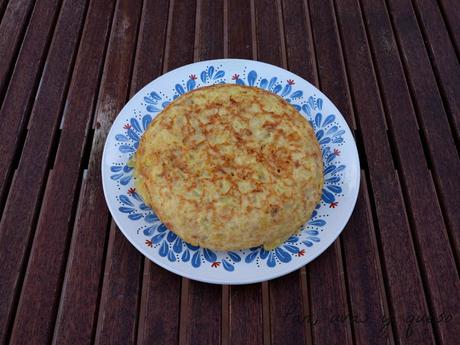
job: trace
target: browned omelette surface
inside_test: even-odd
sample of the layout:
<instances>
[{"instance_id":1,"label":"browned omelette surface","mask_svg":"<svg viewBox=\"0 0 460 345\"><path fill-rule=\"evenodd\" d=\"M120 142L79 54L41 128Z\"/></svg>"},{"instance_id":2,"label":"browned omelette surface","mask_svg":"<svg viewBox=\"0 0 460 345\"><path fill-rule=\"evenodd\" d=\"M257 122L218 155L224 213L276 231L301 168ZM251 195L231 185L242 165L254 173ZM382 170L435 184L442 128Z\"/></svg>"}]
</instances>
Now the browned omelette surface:
<instances>
[{"instance_id":1,"label":"browned omelette surface","mask_svg":"<svg viewBox=\"0 0 460 345\"><path fill-rule=\"evenodd\" d=\"M216 250L236 250L262 245L267 249L277 246L298 230L301 225L308 220L320 198L323 181L321 152L312 127L294 108L278 96L261 89L236 85L224 84L197 89L175 100L154 119L144 134L134 160L136 187L146 203L150 205L167 227L189 243Z\"/></svg>"}]
</instances>

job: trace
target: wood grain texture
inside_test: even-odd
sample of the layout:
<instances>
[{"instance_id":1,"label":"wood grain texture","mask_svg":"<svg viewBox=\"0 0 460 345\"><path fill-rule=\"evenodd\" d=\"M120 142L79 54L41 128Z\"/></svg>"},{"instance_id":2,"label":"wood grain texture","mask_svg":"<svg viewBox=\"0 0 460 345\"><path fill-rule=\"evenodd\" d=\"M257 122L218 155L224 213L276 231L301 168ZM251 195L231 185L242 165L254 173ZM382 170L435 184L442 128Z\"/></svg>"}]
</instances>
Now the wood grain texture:
<instances>
[{"instance_id":1,"label":"wood grain texture","mask_svg":"<svg viewBox=\"0 0 460 345\"><path fill-rule=\"evenodd\" d=\"M360 345L373 344L394 344L392 325L392 317L388 308L384 287L381 264L373 221L367 186L367 181L364 173L361 173L361 185L356 206L347 226L341 235L348 287L348 291L350 302L349 318L353 327L354 344Z\"/></svg>"},{"instance_id":2,"label":"wood grain texture","mask_svg":"<svg viewBox=\"0 0 460 345\"><path fill-rule=\"evenodd\" d=\"M101 295L101 302L99 308L98 322L96 330L95 344L135 344L137 336L137 321L139 313L138 305L141 292L139 278L142 273L142 257L135 247L125 238L123 234L116 226L114 222L112 222L104 272L104 280Z\"/></svg>"},{"instance_id":3,"label":"wood grain texture","mask_svg":"<svg viewBox=\"0 0 460 345\"><path fill-rule=\"evenodd\" d=\"M252 59L252 34L250 30L247 29L251 27L251 8L250 1L244 0L227 0L228 42L228 58L235 58Z\"/></svg>"},{"instance_id":4,"label":"wood grain texture","mask_svg":"<svg viewBox=\"0 0 460 345\"><path fill-rule=\"evenodd\" d=\"M54 35L31 116L30 128L27 135L18 169L19 172L12 187L15 192L9 200L9 206L17 211L8 213L24 220L24 229L29 233L33 225L34 210L38 208L41 191L46 178L49 160L55 158L50 156L56 131L59 125L62 109L73 64L73 58L77 49L86 9L87 2L64 2ZM66 250L65 243L69 233L68 227L58 228L51 227L56 209L52 208L50 222L47 218L46 205L50 195L48 190L45 194L41 210L18 306L11 339L11 343L21 343L25 338L37 343L49 341L53 328L60 281L60 273L63 267L63 258ZM5 220L6 228L13 227L17 224ZM28 202L24 203L17 199L26 196ZM55 263L52 267L47 267L49 262ZM48 182L54 178L52 172ZM40 319L34 316L40 313ZM42 270L46 267L46 275Z\"/></svg>"},{"instance_id":5,"label":"wood grain texture","mask_svg":"<svg viewBox=\"0 0 460 345\"><path fill-rule=\"evenodd\" d=\"M102 197L102 188L100 166L103 147L111 124L126 101L129 94L139 25L141 15L142 1L119 1L116 8L112 28L96 111L95 124L96 129L88 169L88 184L92 182L88 195L83 196L86 201L97 199L97 206L90 209L81 208L88 223L80 225L83 232L91 229L91 222L96 222L93 218L100 217L104 220L109 216ZM143 258L127 240L121 232L113 225L110 232L110 239L105 260L104 276L97 320L95 344L132 344L136 342L141 282ZM95 257L97 265L101 263L101 257ZM86 218L89 212L93 214L91 218Z\"/></svg>"},{"instance_id":6,"label":"wood grain texture","mask_svg":"<svg viewBox=\"0 0 460 345\"><path fill-rule=\"evenodd\" d=\"M391 149L386 135L384 115L370 54L365 31L357 1L351 0L336 3L338 20L347 70L357 118L362 135L376 209L380 231L380 238L385 259L385 266L395 323L397 341L402 344L434 343L433 329L430 324L415 324L412 337L407 337L405 333L407 329L406 319L411 315L428 315L429 311L425 298L425 294L413 244L411 230L406 214L406 210L397 175L393 169ZM400 279L400 271L405 273L406 278L404 282Z\"/></svg>"},{"instance_id":7,"label":"wood grain texture","mask_svg":"<svg viewBox=\"0 0 460 345\"><path fill-rule=\"evenodd\" d=\"M91 126L94 109L96 102L114 9L116 1L93 0L90 4L71 83L64 113L65 119L54 165L55 174L47 187L49 191L45 212L54 215L52 223L54 228L59 229L68 227L73 214L73 206L76 202L81 169L85 168L83 160L86 148L92 143ZM96 217L91 213L81 213L81 206L77 213L70 248L53 338L53 344L70 343L87 343L92 340L95 324L97 305L100 294L100 277L108 223L108 218ZM80 204L90 192L82 187ZM60 208L59 215L54 212L55 208ZM97 204L90 202L90 206L97 208ZM75 320L81 320L78 324Z\"/></svg>"},{"instance_id":8,"label":"wood grain texture","mask_svg":"<svg viewBox=\"0 0 460 345\"><path fill-rule=\"evenodd\" d=\"M460 3L455 0L439 0L438 3L443 15L443 18L449 31L451 41L454 45L456 50L457 56L460 56Z\"/></svg>"},{"instance_id":9,"label":"wood grain texture","mask_svg":"<svg viewBox=\"0 0 460 345\"><path fill-rule=\"evenodd\" d=\"M369 32L371 44L374 50L374 55L379 57L374 61L381 84L381 88L396 148L396 153L404 187L407 193L410 211L416 231L414 238L423 263L423 270L427 284L433 311L437 316L443 313L455 315L460 307L459 300L460 283L456 267L435 189L424 158L423 148L415 124L415 116L401 63L398 58L396 43L392 35L390 21L386 15L384 7L379 8L373 3L363 0L363 7ZM444 344L454 340L453 332L458 332L457 328L441 322L438 326ZM437 235L434 239L432 235L433 229L437 229ZM438 281L444 281L443 287L439 286ZM386 72L390 68L394 71L390 74ZM409 116L400 116L401 111Z\"/></svg>"},{"instance_id":10,"label":"wood grain texture","mask_svg":"<svg viewBox=\"0 0 460 345\"><path fill-rule=\"evenodd\" d=\"M457 149L460 142L460 87L460 64L453 45L449 37L449 34L443 22L440 11L436 3L432 0L414 1L414 5L419 17L419 26L421 25L425 43L429 51L432 62L438 81L438 85L441 91L447 114L451 120L451 126L454 138L456 139ZM454 212L450 207L450 212L446 212L446 220L448 225L451 230L454 247L453 248L456 253L457 261L457 265L460 266L460 230L460 217L459 212ZM455 198L454 202L459 200Z\"/></svg>"},{"instance_id":11,"label":"wood grain texture","mask_svg":"<svg viewBox=\"0 0 460 345\"><path fill-rule=\"evenodd\" d=\"M21 149L18 145L27 123L33 101L32 97L35 95L37 85L46 58L46 54L54 27L54 21L59 11L59 0L43 0L38 2L34 8L33 13L18 55L8 88L5 95L0 111L0 136L2 140L0 147L0 155L2 158L2 169L0 169L0 202L6 197L8 180L12 173L14 159L15 153Z\"/></svg>"},{"instance_id":12,"label":"wood grain texture","mask_svg":"<svg viewBox=\"0 0 460 345\"><path fill-rule=\"evenodd\" d=\"M224 22L223 17L224 15L223 0L198 0L200 12L198 20L198 24L199 26L196 31L197 36L195 40L195 48L194 46L195 56L200 60L206 60L223 58L224 52L224 36L223 32L224 28Z\"/></svg>"},{"instance_id":13,"label":"wood grain texture","mask_svg":"<svg viewBox=\"0 0 460 345\"><path fill-rule=\"evenodd\" d=\"M2 325L9 319L14 311L14 297L20 287L18 283L22 274L21 270L27 257L27 249L30 236L31 237L36 219L36 209L39 209L43 188L46 182L51 155L64 101L73 63L73 57L76 52L86 7L86 2L67 4L63 8L50 49L41 80L42 87L38 90L31 115L37 120L31 125L27 134L17 173L11 187L12 193L6 205L5 214L0 225L0 248L2 261L8 269L2 271L1 281L6 293L2 294ZM43 329L41 326L29 324L33 328ZM41 319L46 320L46 311Z\"/></svg>"},{"instance_id":14,"label":"wood grain texture","mask_svg":"<svg viewBox=\"0 0 460 345\"><path fill-rule=\"evenodd\" d=\"M384 312L386 301L377 248L371 222L361 216L371 214L370 204L361 201L363 197L367 199L366 181L362 181L359 199L352 216L341 236L344 247L343 251L346 264L348 291L350 302L350 308L344 318L333 319L329 327L342 324L339 329L347 333L346 322L351 323L354 343L359 344L389 344L393 343L391 327L380 337L376 337L382 325L381 319L386 317L390 320L390 314ZM329 2L311 1L310 9L317 61L321 89L333 100L350 125L356 126L349 91L338 31L335 20L332 23L332 28L328 19L335 16L333 5ZM349 250L350 246L354 248L360 248L360 254ZM342 73L329 74L329 70L337 70ZM338 316L336 312L332 310L332 316ZM331 321L329 317L322 315L326 318L326 322ZM362 156L359 160L366 159ZM321 320L318 315L317 320ZM325 13L329 15L320 15Z\"/></svg>"},{"instance_id":15,"label":"wood grain texture","mask_svg":"<svg viewBox=\"0 0 460 345\"><path fill-rule=\"evenodd\" d=\"M458 181L458 171L460 171L460 162L458 150L455 145L448 119L424 43L423 38L419 29L413 8L407 1L388 1L388 7L406 74L419 122L426 144L429 159L431 163L438 194L450 229L451 236L454 240L457 255L460 242L460 215L457 208L460 203L460 185ZM456 74L460 70L457 65Z\"/></svg>"},{"instance_id":16,"label":"wood grain texture","mask_svg":"<svg viewBox=\"0 0 460 345\"><path fill-rule=\"evenodd\" d=\"M2 19L0 23L0 61L2 62L0 65L0 100L8 81L8 76L16 57L17 51L21 43L24 31L27 26L29 17L35 1L29 0L10 1L6 7L7 0L0 2L0 18ZM3 14L3 7L6 6L5 12Z\"/></svg>"},{"instance_id":17,"label":"wood grain texture","mask_svg":"<svg viewBox=\"0 0 460 345\"><path fill-rule=\"evenodd\" d=\"M263 344L262 304L262 284L250 284L252 285L238 286L230 286L230 302L229 300L230 310L230 339L229 344L235 345L256 344Z\"/></svg>"},{"instance_id":18,"label":"wood grain texture","mask_svg":"<svg viewBox=\"0 0 460 345\"><path fill-rule=\"evenodd\" d=\"M455 50L444 22L440 10L436 1L432 0L421 0L412 2L417 16L419 26L422 32L423 36L438 82L446 107L447 114L451 121L451 127L458 146L460 142L460 87L460 65Z\"/></svg>"}]
</instances>

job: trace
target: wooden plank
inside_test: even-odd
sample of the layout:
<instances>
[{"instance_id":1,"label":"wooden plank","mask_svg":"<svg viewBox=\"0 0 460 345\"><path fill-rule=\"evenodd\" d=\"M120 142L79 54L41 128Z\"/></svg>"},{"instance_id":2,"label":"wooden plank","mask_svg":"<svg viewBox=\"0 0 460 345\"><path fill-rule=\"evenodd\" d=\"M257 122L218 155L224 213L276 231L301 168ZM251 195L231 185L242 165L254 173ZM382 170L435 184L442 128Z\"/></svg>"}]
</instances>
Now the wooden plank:
<instances>
[{"instance_id":1,"label":"wooden plank","mask_svg":"<svg viewBox=\"0 0 460 345\"><path fill-rule=\"evenodd\" d=\"M170 37L168 46L165 53L165 63L164 70L168 71L193 62L193 53L195 38L195 17L196 1L192 0L180 1L172 0L170 6L173 6L172 13L173 20L171 22L168 34Z\"/></svg>"},{"instance_id":2,"label":"wooden plank","mask_svg":"<svg viewBox=\"0 0 460 345\"><path fill-rule=\"evenodd\" d=\"M338 19L345 59L357 117L362 135L376 208L386 272L395 324L395 334L398 342L402 344L425 344L434 343L433 329L430 324L413 324L413 334L409 337L405 336L407 328L407 316L412 315L425 315L429 314L412 239L411 231L406 214L404 202L399 185L399 180L393 169L391 149L386 134L384 116L366 37L365 30L357 1L351 0L336 3ZM401 280L401 272L405 273L405 280Z\"/></svg>"},{"instance_id":3,"label":"wooden plank","mask_svg":"<svg viewBox=\"0 0 460 345\"><path fill-rule=\"evenodd\" d=\"M386 300L381 276L377 246L370 247L371 241L375 236L370 222L361 216L371 214L369 203L363 203L362 198L367 196L366 182L362 181L362 187L358 203L355 208L354 214L347 225L341 237L344 245L344 255L346 262L348 293L352 303L350 303L351 308L347 314L343 314L343 322L333 318L340 314L335 310L329 310L329 315L314 315L313 321L322 322L329 322L329 327L346 322L350 322L353 330L355 344L389 344L393 343L391 328L378 338L374 335L379 333L381 325L381 319L389 316L385 311ZM328 18L334 18L335 14L331 3L317 1L310 3L310 7L315 45L321 89L334 101L352 128L356 127L342 55L338 31L335 20L331 22ZM351 246L355 247L359 245L361 256L346 249ZM342 73L330 73L331 70L338 70ZM333 329L329 329L330 333L335 333ZM370 263L362 266L362 262ZM360 322L365 318L367 322ZM324 333L328 333L327 327ZM349 332L342 327L343 331ZM340 339L335 341L341 343Z\"/></svg>"},{"instance_id":4,"label":"wooden plank","mask_svg":"<svg viewBox=\"0 0 460 345\"><path fill-rule=\"evenodd\" d=\"M65 119L63 124L62 133L53 168L56 172L47 187L47 201L42 212L42 217L53 215L52 221L48 219L47 224L56 229L64 229L68 227L73 215L73 205L77 202L79 178L86 147L93 138L90 134L91 122L98 91L115 1L92 0L89 6L88 14L82 36L64 112ZM73 232L65 276L53 338L54 344L67 343L89 343L92 337L100 286L101 263L98 265L97 258L103 255L108 219L88 214L94 222L82 233L80 224L86 224L80 209L77 213L77 219ZM83 189L81 196L87 195L89 191ZM55 209L61 210L56 214ZM77 324L74 320L80 320Z\"/></svg>"},{"instance_id":5,"label":"wooden plank","mask_svg":"<svg viewBox=\"0 0 460 345\"><path fill-rule=\"evenodd\" d=\"M0 0L0 24L1 22L2 21L5 10L8 3L8 0Z\"/></svg>"},{"instance_id":6,"label":"wooden plank","mask_svg":"<svg viewBox=\"0 0 460 345\"><path fill-rule=\"evenodd\" d=\"M194 48L196 56L201 60L205 60L222 58L224 53L224 35L223 31L224 27L223 14L224 16L223 0L197 0L200 7L201 16L201 20L199 20L199 27L197 31L197 36L195 40L195 46Z\"/></svg>"},{"instance_id":7,"label":"wooden plank","mask_svg":"<svg viewBox=\"0 0 460 345\"><path fill-rule=\"evenodd\" d=\"M424 43L412 6L404 1L389 1L389 10L400 51L407 78L422 131L434 175L437 190L443 211L450 229L450 234L454 242L458 259L460 244L460 215L456 205L460 205L460 186L458 182L458 171L460 171L460 161L448 120Z\"/></svg>"},{"instance_id":8,"label":"wooden plank","mask_svg":"<svg viewBox=\"0 0 460 345\"><path fill-rule=\"evenodd\" d=\"M454 45L456 50L457 56L460 56L460 3L455 0L439 0L439 5L443 15L444 19L449 30L450 37Z\"/></svg>"},{"instance_id":9,"label":"wooden plank","mask_svg":"<svg viewBox=\"0 0 460 345\"><path fill-rule=\"evenodd\" d=\"M103 147L111 124L126 101L129 93L135 50L142 5L142 1L118 1L116 6L108 49L100 88L95 118L95 133L88 168L88 192L83 197L84 203L81 213L77 218L78 227L76 231L81 232L81 236L86 236L87 232L94 231L105 232L101 222L107 221L109 215L103 198L100 167ZM142 274L142 256L129 243L118 229L113 225L110 232L110 239L105 260L104 278L102 284L102 290L97 319L95 343L100 344L131 344L135 342L137 331L137 320L140 295L140 278ZM94 263L98 272L102 267L105 253L100 249L95 252ZM102 237L101 242L105 242L106 237ZM95 231L94 226L100 229Z\"/></svg>"},{"instance_id":10,"label":"wooden plank","mask_svg":"<svg viewBox=\"0 0 460 345\"><path fill-rule=\"evenodd\" d=\"M241 285L229 286L229 344L241 345L248 344L264 344L262 284ZM252 31L248 32L247 28L252 26L251 9L251 5L249 1L232 1L227 1L227 50L229 58L240 58L251 59L253 56L253 42Z\"/></svg>"},{"instance_id":11,"label":"wooden plank","mask_svg":"<svg viewBox=\"0 0 460 345\"><path fill-rule=\"evenodd\" d=\"M287 63L289 70L314 84L318 83L316 60L313 48L314 44L312 34L309 9L307 4L303 1L287 0L282 0L282 18L284 25L284 30L287 59ZM298 18L298 20L292 20L292 18Z\"/></svg>"},{"instance_id":12,"label":"wooden plank","mask_svg":"<svg viewBox=\"0 0 460 345\"><path fill-rule=\"evenodd\" d=\"M236 286L232 286L230 289L230 299L229 303L230 307L229 315L230 325L230 344L234 345L257 344L263 344L262 304L262 284L250 284L252 285Z\"/></svg>"},{"instance_id":13,"label":"wooden plank","mask_svg":"<svg viewBox=\"0 0 460 345\"><path fill-rule=\"evenodd\" d=\"M189 280L187 305L188 303L188 319L186 337L186 344L221 344L221 306L222 290L220 285L208 284Z\"/></svg>"},{"instance_id":14,"label":"wooden plank","mask_svg":"<svg viewBox=\"0 0 460 345\"><path fill-rule=\"evenodd\" d=\"M228 28L227 32L228 38L228 58L237 58L250 59L253 57L252 50L252 34L248 29L251 25L251 5L249 1L245 0L227 0L227 14Z\"/></svg>"},{"instance_id":15,"label":"wooden plank","mask_svg":"<svg viewBox=\"0 0 460 345\"><path fill-rule=\"evenodd\" d=\"M7 0L4 1L0 1L0 18L2 18L0 24L0 61L3 61L0 65L0 100L8 81L8 77L19 48L23 34L28 22L34 3L32 0L24 0L10 1L6 7ZM6 6L4 14L3 11L4 5Z\"/></svg>"},{"instance_id":16,"label":"wooden plank","mask_svg":"<svg viewBox=\"0 0 460 345\"><path fill-rule=\"evenodd\" d=\"M14 157L17 150L21 150L18 146L19 140L25 129L33 99L45 59L47 50L52 36L54 21L59 11L59 0L43 0L38 2L34 8L30 22L27 30L12 74L11 79L0 110L0 136L2 139L0 146L0 156L2 157L3 167L0 171L0 205L3 198L5 198L8 188L8 181L12 173Z\"/></svg>"},{"instance_id":17,"label":"wooden plank","mask_svg":"<svg viewBox=\"0 0 460 345\"><path fill-rule=\"evenodd\" d=\"M361 185L356 206L347 226L341 236L346 267L347 282L351 308L348 316L352 322L354 338L354 344L394 344L391 315L389 311L384 289L383 277L381 267L381 261L379 257L378 248L372 216L365 174L361 173Z\"/></svg>"},{"instance_id":18,"label":"wooden plank","mask_svg":"<svg viewBox=\"0 0 460 345\"><path fill-rule=\"evenodd\" d=\"M342 56L342 51L336 22L331 20L334 15L333 5L331 1L322 2L318 1L310 1L309 5L312 31L314 42L313 44L316 54L318 80L312 79L313 84L321 84L321 89L338 107L351 129L356 129L356 124L350 97L348 81L347 82L345 67ZM330 73L331 69L338 70L338 73ZM322 14L326 11L327 15ZM312 76L316 75L312 72Z\"/></svg>"},{"instance_id":19,"label":"wooden plank","mask_svg":"<svg viewBox=\"0 0 460 345\"><path fill-rule=\"evenodd\" d=\"M114 222L112 222L104 275L104 283L101 296L101 304L99 310L98 323L96 331L95 344L136 344L138 308L140 290L139 277L142 272L142 257L135 247L130 244L123 234L116 226Z\"/></svg>"},{"instance_id":20,"label":"wooden plank","mask_svg":"<svg viewBox=\"0 0 460 345\"><path fill-rule=\"evenodd\" d=\"M32 113L36 120L31 126L25 141L24 147L15 180L11 187L14 192L10 194L0 226L0 254L2 261L8 269L2 270L1 275L2 287L6 293L2 294L2 310L0 319L1 325L5 326L13 315L16 303L14 301L17 291L20 287L19 280L23 273L21 269L24 265L27 255L27 249L36 219L36 209L39 209L43 186L46 181L50 157L66 93L73 62L73 58L78 46L80 29L82 25L86 6L85 2L67 4L63 9L61 18L58 23L41 81L41 87L38 91ZM2 332L1 339L6 335ZM4 331L7 327L0 327Z\"/></svg>"},{"instance_id":21,"label":"wooden plank","mask_svg":"<svg viewBox=\"0 0 460 345\"><path fill-rule=\"evenodd\" d=\"M451 121L452 130L457 143L460 144L460 90L457 85L460 85L460 65L453 45L449 37L449 34L443 20L438 4L433 0L423 0L413 2L415 11L418 18L418 23L422 31L425 43L429 51L434 70L438 79L439 87L446 105L446 111Z\"/></svg>"},{"instance_id":22,"label":"wooden plank","mask_svg":"<svg viewBox=\"0 0 460 345\"><path fill-rule=\"evenodd\" d=\"M435 189L424 159L424 151L417 131L415 127L415 116L401 63L398 57L396 43L391 31L391 24L384 6L378 6L373 2L363 0L363 7L369 34L371 45L377 58L374 62L377 68L377 74L380 78L383 97L390 120L394 140L398 157L398 167L401 172L404 187L407 193L409 207L415 228L416 249L421 256L423 264L422 272L425 276L430 298L432 313L439 316L443 313L454 315L460 307L460 284L454 258L451 249L440 206L438 202ZM455 339L453 335L460 331L443 321L436 325L444 344ZM437 228L437 236L433 239L432 230ZM438 285L439 280L444 282L442 287ZM394 73L387 72L390 67ZM401 116L402 112L408 116Z\"/></svg>"},{"instance_id":23,"label":"wooden plank","mask_svg":"<svg viewBox=\"0 0 460 345\"><path fill-rule=\"evenodd\" d=\"M140 303L140 309L137 344L150 344L154 338L156 344L177 344L179 328L180 295L181 283L180 277L161 268L148 260L144 258L144 275L142 281L142 295ZM133 87L137 90L162 73L164 57L164 47L166 40L166 30L167 26L169 1L154 2L144 2L133 77ZM157 52L155 61L151 61L151 51Z\"/></svg>"},{"instance_id":24,"label":"wooden plank","mask_svg":"<svg viewBox=\"0 0 460 345\"><path fill-rule=\"evenodd\" d=\"M146 259L144 266L144 274L142 291L141 308L139 319L139 323L138 344L150 344L154 338L156 344L174 344L178 343L179 326L180 298L181 278L152 263Z\"/></svg>"}]
</instances>

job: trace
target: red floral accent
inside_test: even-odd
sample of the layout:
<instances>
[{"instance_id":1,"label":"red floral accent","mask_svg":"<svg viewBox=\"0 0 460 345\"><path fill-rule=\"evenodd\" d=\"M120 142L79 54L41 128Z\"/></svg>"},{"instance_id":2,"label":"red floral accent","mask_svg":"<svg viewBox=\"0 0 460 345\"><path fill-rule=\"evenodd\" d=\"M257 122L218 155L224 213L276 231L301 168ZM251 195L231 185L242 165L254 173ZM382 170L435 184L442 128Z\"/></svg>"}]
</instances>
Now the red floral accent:
<instances>
[{"instance_id":1,"label":"red floral accent","mask_svg":"<svg viewBox=\"0 0 460 345\"><path fill-rule=\"evenodd\" d=\"M197 76L193 74L192 73L189 77L190 79L195 80L197 79Z\"/></svg>"},{"instance_id":2,"label":"red floral accent","mask_svg":"<svg viewBox=\"0 0 460 345\"><path fill-rule=\"evenodd\" d=\"M128 189L127 194L131 196L132 195L135 193L136 189L132 187Z\"/></svg>"},{"instance_id":3,"label":"red floral accent","mask_svg":"<svg viewBox=\"0 0 460 345\"><path fill-rule=\"evenodd\" d=\"M341 152L339 149L335 148L333 151L333 154L336 156L340 156Z\"/></svg>"},{"instance_id":4,"label":"red floral accent","mask_svg":"<svg viewBox=\"0 0 460 345\"><path fill-rule=\"evenodd\" d=\"M127 123L128 124L126 124L122 127L125 129L130 129L132 126L131 125Z\"/></svg>"},{"instance_id":5,"label":"red floral accent","mask_svg":"<svg viewBox=\"0 0 460 345\"><path fill-rule=\"evenodd\" d=\"M329 206L329 208L336 208L338 204L338 202L331 202Z\"/></svg>"},{"instance_id":6,"label":"red floral accent","mask_svg":"<svg viewBox=\"0 0 460 345\"><path fill-rule=\"evenodd\" d=\"M214 268L215 268L219 267L221 263L217 261L215 262L214 262L210 265Z\"/></svg>"},{"instance_id":7,"label":"red floral accent","mask_svg":"<svg viewBox=\"0 0 460 345\"><path fill-rule=\"evenodd\" d=\"M297 254L297 256L299 256L300 257L305 255L305 249L300 250Z\"/></svg>"},{"instance_id":8,"label":"red floral accent","mask_svg":"<svg viewBox=\"0 0 460 345\"><path fill-rule=\"evenodd\" d=\"M236 80L239 79L239 75L238 74L234 74L232 77L232 80Z\"/></svg>"},{"instance_id":9,"label":"red floral accent","mask_svg":"<svg viewBox=\"0 0 460 345\"><path fill-rule=\"evenodd\" d=\"M152 247L153 245L151 240L146 240L145 243L148 247Z\"/></svg>"},{"instance_id":10,"label":"red floral accent","mask_svg":"<svg viewBox=\"0 0 460 345\"><path fill-rule=\"evenodd\" d=\"M294 85L295 83L295 81L291 79L288 79L287 82L289 85Z\"/></svg>"}]
</instances>

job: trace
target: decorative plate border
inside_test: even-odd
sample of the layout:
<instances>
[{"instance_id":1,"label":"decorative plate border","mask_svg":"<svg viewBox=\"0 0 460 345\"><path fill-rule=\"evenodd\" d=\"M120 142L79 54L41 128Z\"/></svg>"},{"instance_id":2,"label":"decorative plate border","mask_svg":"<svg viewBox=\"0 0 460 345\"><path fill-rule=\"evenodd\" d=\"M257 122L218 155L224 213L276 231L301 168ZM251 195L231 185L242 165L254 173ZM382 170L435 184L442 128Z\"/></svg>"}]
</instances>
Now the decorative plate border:
<instances>
[{"instance_id":1,"label":"decorative plate border","mask_svg":"<svg viewBox=\"0 0 460 345\"><path fill-rule=\"evenodd\" d=\"M249 60L226 59L199 62L176 69L154 80L137 93L125 106L115 120L105 144L102 162L102 175L105 198L113 217L120 229L136 248L154 262L173 272L189 278L210 283L231 284L251 283L274 278L288 273L308 263L327 248L339 235L349 218L355 205L359 188L360 174L358 154L351 132L341 114L329 99L310 83L288 71L265 63ZM140 138L150 122L161 110L180 95L197 88L219 83L233 83L263 88L281 96L298 110L312 124L321 147L323 156L325 182L321 200L309 221L300 228L298 234L292 236L283 244L271 251L267 251L260 247L237 251L218 252L194 246L183 241L166 227L143 201L134 188L132 170L127 163L137 149Z\"/></svg>"}]
</instances>

